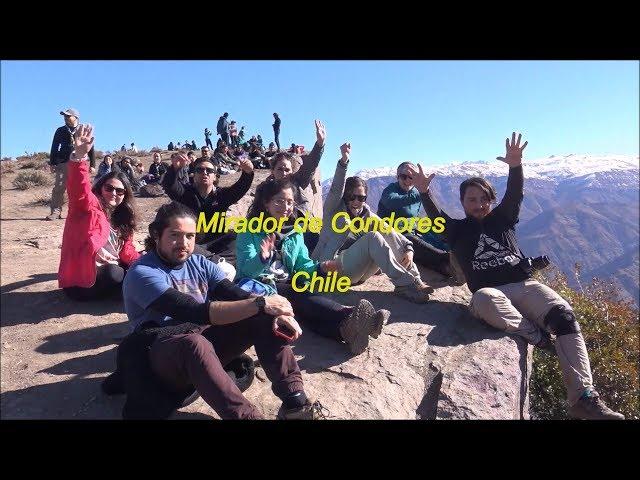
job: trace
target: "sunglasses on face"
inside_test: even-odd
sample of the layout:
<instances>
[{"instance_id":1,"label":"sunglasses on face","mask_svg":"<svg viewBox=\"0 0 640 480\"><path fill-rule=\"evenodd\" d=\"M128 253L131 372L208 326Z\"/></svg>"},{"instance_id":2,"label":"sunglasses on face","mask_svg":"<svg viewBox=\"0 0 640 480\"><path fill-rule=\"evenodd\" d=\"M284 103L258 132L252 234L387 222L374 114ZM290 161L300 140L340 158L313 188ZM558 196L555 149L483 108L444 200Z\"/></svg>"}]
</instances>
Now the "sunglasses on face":
<instances>
[{"instance_id":1,"label":"sunglasses on face","mask_svg":"<svg viewBox=\"0 0 640 480\"><path fill-rule=\"evenodd\" d=\"M295 201L292 200L276 199L272 201L274 205L280 208L284 207L285 205L288 207L294 208L297 206L295 202Z\"/></svg>"},{"instance_id":2,"label":"sunglasses on face","mask_svg":"<svg viewBox=\"0 0 640 480\"><path fill-rule=\"evenodd\" d=\"M352 201L357 200L361 202L365 202L367 198L367 195L359 195L354 194L347 196L347 201Z\"/></svg>"},{"instance_id":3,"label":"sunglasses on face","mask_svg":"<svg viewBox=\"0 0 640 480\"><path fill-rule=\"evenodd\" d=\"M408 180L413 180L413 177L409 175L405 174L398 174L399 178L405 181Z\"/></svg>"},{"instance_id":4,"label":"sunglasses on face","mask_svg":"<svg viewBox=\"0 0 640 480\"><path fill-rule=\"evenodd\" d=\"M196 173L211 175L215 173L215 169L211 168L199 167L194 169Z\"/></svg>"},{"instance_id":5,"label":"sunglasses on face","mask_svg":"<svg viewBox=\"0 0 640 480\"><path fill-rule=\"evenodd\" d=\"M122 196L125 195L126 190L123 188L119 188L115 187L112 185L108 184L104 184L103 186L103 190L109 193L111 193L115 191L118 196Z\"/></svg>"}]
</instances>

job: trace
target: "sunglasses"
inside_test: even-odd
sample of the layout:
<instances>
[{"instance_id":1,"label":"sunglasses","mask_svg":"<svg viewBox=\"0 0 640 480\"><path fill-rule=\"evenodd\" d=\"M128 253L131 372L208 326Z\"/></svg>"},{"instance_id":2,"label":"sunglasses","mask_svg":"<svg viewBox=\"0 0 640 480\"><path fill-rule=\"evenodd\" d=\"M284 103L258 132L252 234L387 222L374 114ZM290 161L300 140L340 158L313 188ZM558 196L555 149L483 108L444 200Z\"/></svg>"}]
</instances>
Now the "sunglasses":
<instances>
[{"instance_id":1,"label":"sunglasses","mask_svg":"<svg viewBox=\"0 0 640 480\"><path fill-rule=\"evenodd\" d=\"M357 199L357 200L361 202L365 202L367 198L367 195L359 195L353 194L351 195L346 197L347 201L353 201Z\"/></svg>"},{"instance_id":2,"label":"sunglasses","mask_svg":"<svg viewBox=\"0 0 640 480\"><path fill-rule=\"evenodd\" d=\"M294 201L290 200L276 199L277 200L272 200L273 204L278 207L281 208L285 206L294 208L298 205Z\"/></svg>"},{"instance_id":3,"label":"sunglasses","mask_svg":"<svg viewBox=\"0 0 640 480\"><path fill-rule=\"evenodd\" d=\"M211 168L199 167L194 169L196 173L205 174L211 175L215 173L215 169Z\"/></svg>"},{"instance_id":4,"label":"sunglasses","mask_svg":"<svg viewBox=\"0 0 640 480\"><path fill-rule=\"evenodd\" d=\"M112 185L108 184L104 184L103 186L103 190L109 193L111 193L115 191L118 196L122 196L125 195L126 190L123 188L119 188L115 187Z\"/></svg>"},{"instance_id":5,"label":"sunglasses","mask_svg":"<svg viewBox=\"0 0 640 480\"><path fill-rule=\"evenodd\" d=\"M413 180L413 177L411 175L403 174L398 174L399 178L406 181L407 180Z\"/></svg>"}]
</instances>

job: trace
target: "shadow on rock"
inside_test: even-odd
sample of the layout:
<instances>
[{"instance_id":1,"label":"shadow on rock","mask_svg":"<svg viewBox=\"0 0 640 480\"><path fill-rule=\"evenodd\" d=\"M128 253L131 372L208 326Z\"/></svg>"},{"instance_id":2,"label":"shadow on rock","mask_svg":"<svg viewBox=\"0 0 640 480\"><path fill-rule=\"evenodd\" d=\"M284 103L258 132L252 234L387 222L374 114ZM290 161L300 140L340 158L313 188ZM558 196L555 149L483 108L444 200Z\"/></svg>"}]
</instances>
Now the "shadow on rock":
<instances>
[{"instance_id":1,"label":"shadow on rock","mask_svg":"<svg viewBox=\"0 0 640 480\"><path fill-rule=\"evenodd\" d=\"M84 314L100 316L116 313L125 313L123 301L117 298L83 302L74 301L67 297L61 289L47 291L36 291L18 292L11 291L0 294L1 309L2 313L1 326L5 327L23 324L36 324L50 319L63 317L75 314Z\"/></svg>"},{"instance_id":2,"label":"shadow on rock","mask_svg":"<svg viewBox=\"0 0 640 480\"><path fill-rule=\"evenodd\" d=\"M18 390L2 392L0 396L2 419L120 419L122 407L124 403L124 396L110 397L103 394L100 387L103 378L75 378L65 381L33 386Z\"/></svg>"},{"instance_id":3,"label":"shadow on rock","mask_svg":"<svg viewBox=\"0 0 640 480\"><path fill-rule=\"evenodd\" d=\"M114 371L116 367L116 352L117 346L112 349L95 354L72 358L45 369L39 371L43 373L49 373L53 375L67 375L72 374L84 376L100 373L110 373Z\"/></svg>"},{"instance_id":4,"label":"shadow on rock","mask_svg":"<svg viewBox=\"0 0 640 480\"><path fill-rule=\"evenodd\" d=\"M130 332L129 326L127 322L102 325L51 335L43 339L43 343L36 348L38 353L52 354L90 350L110 345L118 345Z\"/></svg>"}]
</instances>

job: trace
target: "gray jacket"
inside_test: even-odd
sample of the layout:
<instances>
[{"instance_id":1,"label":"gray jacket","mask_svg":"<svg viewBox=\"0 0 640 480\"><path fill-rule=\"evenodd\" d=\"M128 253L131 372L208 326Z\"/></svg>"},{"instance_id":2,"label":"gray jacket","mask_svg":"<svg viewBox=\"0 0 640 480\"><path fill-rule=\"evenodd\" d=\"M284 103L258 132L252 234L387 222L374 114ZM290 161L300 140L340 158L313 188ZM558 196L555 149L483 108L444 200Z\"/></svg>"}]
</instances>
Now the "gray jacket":
<instances>
[{"instance_id":1,"label":"gray jacket","mask_svg":"<svg viewBox=\"0 0 640 480\"><path fill-rule=\"evenodd\" d=\"M341 212L347 212L347 208L343 198L346 179L347 166L344 166L338 161L330 190L324 203L323 210L323 221L322 228L318 242L310 257L314 260L319 261L333 260L336 256L340 248L348 239L350 235L349 230L343 233L338 233L333 230L332 224L332 220L335 214ZM394 231L390 233L380 233L395 252L402 252L413 251L413 244L406 237ZM349 222L342 216L336 223L337 227L342 227ZM381 218L372 212L369 206L365 204L364 211L369 212L369 216L375 218Z\"/></svg>"}]
</instances>

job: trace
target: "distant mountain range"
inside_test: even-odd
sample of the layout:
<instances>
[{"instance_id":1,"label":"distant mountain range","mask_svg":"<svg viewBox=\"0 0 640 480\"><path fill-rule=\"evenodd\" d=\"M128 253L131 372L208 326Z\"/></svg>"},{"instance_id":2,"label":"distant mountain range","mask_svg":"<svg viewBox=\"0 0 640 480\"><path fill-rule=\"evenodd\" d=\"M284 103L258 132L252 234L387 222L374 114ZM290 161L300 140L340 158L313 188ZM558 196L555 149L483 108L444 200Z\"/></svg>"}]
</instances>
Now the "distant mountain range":
<instances>
[{"instance_id":1,"label":"distant mountain range","mask_svg":"<svg viewBox=\"0 0 640 480\"><path fill-rule=\"evenodd\" d=\"M571 155L524 161L525 195L517 231L520 246L525 255L536 256L545 254L573 280L574 263L581 264L581 279L587 281L594 276L613 279L622 289L626 297L639 305L639 216L640 212L639 183L639 156L611 155ZM435 172L432 188L435 198L448 214L457 219L464 216L459 200L459 184L470 176L483 176L495 186L499 201L504 194L509 166L499 161L477 161L428 168L428 173ZM361 170L348 175L357 175L367 180L369 190L367 203L376 211L381 192L390 183L396 181L395 166ZM331 179L322 182L324 199L329 189Z\"/></svg>"}]
</instances>

